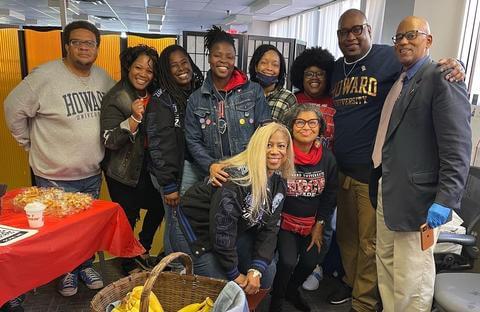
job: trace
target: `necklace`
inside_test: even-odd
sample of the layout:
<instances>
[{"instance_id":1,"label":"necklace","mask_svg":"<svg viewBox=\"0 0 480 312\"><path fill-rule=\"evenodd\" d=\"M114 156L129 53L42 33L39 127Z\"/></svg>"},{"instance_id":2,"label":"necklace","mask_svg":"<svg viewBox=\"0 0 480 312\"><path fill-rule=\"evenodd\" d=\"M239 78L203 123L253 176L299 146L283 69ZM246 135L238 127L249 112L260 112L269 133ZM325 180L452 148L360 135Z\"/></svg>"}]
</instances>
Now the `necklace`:
<instances>
[{"instance_id":1,"label":"necklace","mask_svg":"<svg viewBox=\"0 0 480 312\"><path fill-rule=\"evenodd\" d=\"M144 96L139 95L137 91L137 95L139 99L144 100L148 97L148 92L146 92Z\"/></svg>"},{"instance_id":2,"label":"necklace","mask_svg":"<svg viewBox=\"0 0 480 312\"><path fill-rule=\"evenodd\" d=\"M357 64L359 62L362 60L367 57L371 50L373 46L372 44L367 52L367 53L357 60L353 62L347 62L344 56L344 60L343 65L344 77L346 78L350 75ZM351 65L353 64L352 68L348 71L348 74L346 71L346 65Z\"/></svg>"},{"instance_id":3,"label":"necklace","mask_svg":"<svg viewBox=\"0 0 480 312\"><path fill-rule=\"evenodd\" d=\"M88 89L90 80L90 74L87 76L79 76L74 72L71 69L65 62L65 59L62 60L62 61L65 67L69 73L73 75L76 79L78 81L86 88L84 89Z\"/></svg>"}]
</instances>

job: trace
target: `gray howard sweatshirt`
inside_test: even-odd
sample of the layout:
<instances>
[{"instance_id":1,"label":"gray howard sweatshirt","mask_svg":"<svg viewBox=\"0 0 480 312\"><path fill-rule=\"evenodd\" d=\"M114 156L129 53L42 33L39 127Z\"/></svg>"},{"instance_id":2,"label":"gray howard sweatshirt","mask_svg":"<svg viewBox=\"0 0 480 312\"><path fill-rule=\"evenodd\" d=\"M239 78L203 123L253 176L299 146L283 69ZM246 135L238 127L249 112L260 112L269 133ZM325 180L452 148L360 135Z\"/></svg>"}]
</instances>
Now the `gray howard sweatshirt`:
<instances>
[{"instance_id":1,"label":"gray howard sweatshirt","mask_svg":"<svg viewBox=\"0 0 480 312\"><path fill-rule=\"evenodd\" d=\"M92 65L90 77L80 77L73 74L60 59L42 65L36 68L9 94L4 103L5 113L7 125L13 136L29 153L29 161L35 175L52 180L77 180L87 178L100 173L100 164L104 155L104 148L101 142L100 129L100 115L101 101L104 95L115 83L103 69Z\"/></svg>"}]
</instances>

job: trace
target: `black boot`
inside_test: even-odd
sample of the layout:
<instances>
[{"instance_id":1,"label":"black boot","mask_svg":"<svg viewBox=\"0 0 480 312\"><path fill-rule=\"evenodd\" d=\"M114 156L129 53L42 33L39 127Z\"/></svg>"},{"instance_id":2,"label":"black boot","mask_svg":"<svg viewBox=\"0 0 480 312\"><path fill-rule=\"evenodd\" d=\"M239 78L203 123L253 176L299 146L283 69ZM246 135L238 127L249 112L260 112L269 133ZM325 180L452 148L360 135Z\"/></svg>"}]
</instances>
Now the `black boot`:
<instances>
[{"instance_id":1,"label":"black boot","mask_svg":"<svg viewBox=\"0 0 480 312\"><path fill-rule=\"evenodd\" d=\"M298 290L294 292L287 292L286 299L288 301L294 305L298 310L306 312L310 312L311 308L303 297Z\"/></svg>"},{"instance_id":2,"label":"black boot","mask_svg":"<svg viewBox=\"0 0 480 312\"><path fill-rule=\"evenodd\" d=\"M269 312L282 312L283 300L284 299L272 296L271 299L270 303Z\"/></svg>"}]
</instances>

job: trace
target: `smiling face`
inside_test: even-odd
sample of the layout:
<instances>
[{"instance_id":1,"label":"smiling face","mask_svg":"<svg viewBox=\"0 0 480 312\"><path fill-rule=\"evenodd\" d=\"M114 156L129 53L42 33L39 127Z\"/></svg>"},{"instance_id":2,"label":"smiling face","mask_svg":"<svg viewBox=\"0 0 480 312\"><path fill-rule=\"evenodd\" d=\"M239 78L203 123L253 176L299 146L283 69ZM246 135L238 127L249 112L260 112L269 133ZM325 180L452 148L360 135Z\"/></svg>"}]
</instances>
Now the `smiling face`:
<instances>
[{"instance_id":1,"label":"smiling face","mask_svg":"<svg viewBox=\"0 0 480 312\"><path fill-rule=\"evenodd\" d=\"M420 59L429 54L429 49L432 43L432 35L431 37L428 24L425 20L411 16L404 19L397 28L396 34L404 34L410 31L418 31L428 34L426 35L418 32L416 38L412 40L408 40L405 36L400 40L395 43L395 50L399 60L406 69L416 63Z\"/></svg>"},{"instance_id":2,"label":"smiling face","mask_svg":"<svg viewBox=\"0 0 480 312\"><path fill-rule=\"evenodd\" d=\"M170 72L174 79L176 84L183 88L188 88L192 79L193 71L188 57L180 50L176 50L170 54L169 58Z\"/></svg>"},{"instance_id":3,"label":"smiling face","mask_svg":"<svg viewBox=\"0 0 480 312\"><path fill-rule=\"evenodd\" d=\"M77 68L83 70L88 69L92 66L96 59L98 54L98 46L89 46L84 42L96 42L96 38L94 33L86 29L79 28L71 31L69 38L69 42L65 44L65 49L67 53L66 59L68 63ZM83 43L78 46L71 44L72 40Z\"/></svg>"},{"instance_id":4,"label":"smiling face","mask_svg":"<svg viewBox=\"0 0 480 312\"><path fill-rule=\"evenodd\" d=\"M305 125L302 127L298 126L294 122L292 129L292 133L293 141L300 144L304 145L308 144L312 144L320 134L320 127L319 123L315 128L310 126L307 121L312 120L319 119L316 113L312 111L305 111L299 113L295 119L297 120L301 120L305 121Z\"/></svg>"},{"instance_id":5,"label":"smiling face","mask_svg":"<svg viewBox=\"0 0 480 312\"><path fill-rule=\"evenodd\" d=\"M209 55L208 59L212 73L212 75L219 79L230 79L234 69L235 59L235 51L234 47L230 44L222 41L214 44L209 52Z\"/></svg>"},{"instance_id":6,"label":"smiling face","mask_svg":"<svg viewBox=\"0 0 480 312\"><path fill-rule=\"evenodd\" d=\"M154 76L152 65L152 60L146 54L141 54L132 64L129 69L128 77L133 86L137 91L141 91L145 90L152 80Z\"/></svg>"},{"instance_id":7,"label":"smiling face","mask_svg":"<svg viewBox=\"0 0 480 312\"><path fill-rule=\"evenodd\" d=\"M371 28L369 25L365 25L367 22L365 18L359 13L354 11L345 13L340 19L339 24L339 30L349 30L348 34L342 35L337 33L337 35L339 46L346 60L350 62L355 61L364 56L369 50L371 46ZM361 34L355 36L351 30L353 26L358 26L363 24Z\"/></svg>"},{"instance_id":8,"label":"smiling face","mask_svg":"<svg viewBox=\"0 0 480 312\"><path fill-rule=\"evenodd\" d=\"M318 67L316 66L309 66L304 71L303 85L305 94L312 98L318 98L326 94L327 79L326 72Z\"/></svg>"},{"instance_id":9,"label":"smiling face","mask_svg":"<svg viewBox=\"0 0 480 312\"><path fill-rule=\"evenodd\" d=\"M275 171L280 169L286 160L287 158L287 152L289 140L284 133L280 131L277 131L273 134L272 134L269 140L266 156L267 160L267 168L270 175Z\"/></svg>"},{"instance_id":10,"label":"smiling face","mask_svg":"<svg viewBox=\"0 0 480 312\"><path fill-rule=\"evenodd\" d=\"M265 52L259 61L255 68L257 73L260 73L267 76L272 76L276 77L279 75L280 71L280 58L278 54L278 53L273 50L268 50L270 51Z\"/></svg>"}]
</instances>

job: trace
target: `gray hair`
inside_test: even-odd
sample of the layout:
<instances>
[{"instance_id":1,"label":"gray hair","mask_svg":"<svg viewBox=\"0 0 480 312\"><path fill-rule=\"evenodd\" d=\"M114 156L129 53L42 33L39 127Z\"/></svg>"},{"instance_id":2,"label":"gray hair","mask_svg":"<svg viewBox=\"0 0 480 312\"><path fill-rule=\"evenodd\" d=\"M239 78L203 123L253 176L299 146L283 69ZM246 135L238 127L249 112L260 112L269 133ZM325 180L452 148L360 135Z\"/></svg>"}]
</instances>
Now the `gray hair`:
<instances>
[{"instance_id":1,"label":"gray hair","mask_svg":"<svg viewBox=\"0 0 480 312\"><path fill-rule=\"evenodd\" d=\"M318 105L310 103L304 103L302 104L297 104L290 108L286 113L283 120L284 123L287 127L290 133L293 134L293 123L300 113L305 112L314 112L319 120L320 124L320 130L319 135L322 135L325 131L326 127L326 123Z\"/></svg>"}]
</instances>

